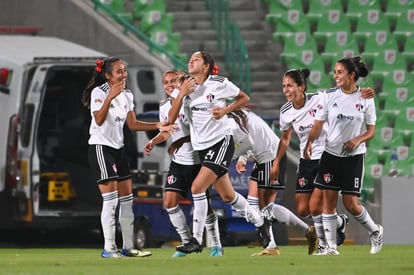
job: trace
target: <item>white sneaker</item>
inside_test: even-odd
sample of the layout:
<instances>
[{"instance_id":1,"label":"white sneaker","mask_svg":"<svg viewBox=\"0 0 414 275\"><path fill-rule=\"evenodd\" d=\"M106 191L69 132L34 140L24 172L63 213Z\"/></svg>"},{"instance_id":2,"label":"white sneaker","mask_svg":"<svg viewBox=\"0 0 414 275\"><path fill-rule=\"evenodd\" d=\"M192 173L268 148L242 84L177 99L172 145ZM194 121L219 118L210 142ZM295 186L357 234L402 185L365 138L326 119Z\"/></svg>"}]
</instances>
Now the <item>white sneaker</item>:
<instances>
[{"instance_id":1,"label":"white sneaker","mask_svg":"<svg viewBox=\"0 0 414 275\"><path fill-rule=\"evenodd\" d=\"M372 233L370 237L371 243L371 248L370 253L372 254L376 254L380 252L383 246L383 226L382 226L378 224L378 230Z\"/></svg>"},{"instance_id":2,"label":"white sneaker","mask_svg":"<svg viewBox=\"0 0 414 275\"><path fill-rule=\"evenodd\" d=\"M325 255L326 246L325 248L325 246L321 246L319 245L317 250L315 251L313 255L317 256L324 255Z\"/></svg>"},{"instance_id":3,"label":"white sneaker","mask_svg":"<svg viewBox=\"0 0 414 275\"><path fill-rule=\"evenodd\" d=\"M316 254L314 254L318 256L329 255L338 255L340 254L338 250L333 248L327 247L323 249L324 250L320 252L322 253Z\"/></svg>"}]
</instances>

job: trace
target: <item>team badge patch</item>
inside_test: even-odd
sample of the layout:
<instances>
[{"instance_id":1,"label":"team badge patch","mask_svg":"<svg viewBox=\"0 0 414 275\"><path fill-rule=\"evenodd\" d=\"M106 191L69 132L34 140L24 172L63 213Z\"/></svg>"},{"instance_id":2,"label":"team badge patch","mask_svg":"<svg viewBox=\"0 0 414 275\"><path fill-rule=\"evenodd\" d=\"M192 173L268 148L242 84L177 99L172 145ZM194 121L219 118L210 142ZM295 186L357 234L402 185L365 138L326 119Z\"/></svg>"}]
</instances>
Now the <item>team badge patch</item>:
<instances>
[{"instance_id":1,"label":"team badge patch","mask_svg":"<svg viewBox=\"0 0 414 275\"><path fill-rule=\"evenodd\" d=\"M331 182L333 178L333 176L331 174L327 173L323 175L324 181L327 183Z\"/></svg>"},{"instance_id":2,"label":"team badge patch","mask_svg":"<svg viewBox=\"0 0 414 275\"><path fill-rule=\"evenodd\" d=\"M210 102L212 102L214 100L215 96L211 94L210 94L206 96L206 99Z\"/></svg>"},{"instance_id":3,"label":"team badge patch","mask_svg":"<svg viewBox=\"0 0 414 275\"><path fill-rule=\"evenodd\" d=\"M358 103L358 104L355 105L355 106L357 110L358 111L362 111L364 107L363 105Z\"/></svg>"},{"instance_id":4,"label":"team badge patch","mask_svg":"<svg viewBox=\"0 0 414 275\"><path fill-rule=\"evenodd\" d=\"M317 110L315 109L310 109L308 112L310 116L315 117L316 113Z\"/></svg>"},{"instance_id":5,"label":"team badge patch","mask_svg":"<svg viewBox=\"0 0 414 275\"><path fill-rule=\"evenodd\" d=\"M303 187L307 185L307 180L303 177L299 179L298 178L298 182L299 186L303 188Z\"/></svg>"},{"instance_id":6,"label":"team badge patch","mask_svg":"<svg viewBox=\"0 0 414 275\"><path fill-rule=\"evenodd\" d=\"M171 175L167 177L167 184L171 185L172 184L176 182L177 178L175 176Z\"/></svg>"}]
</instances>

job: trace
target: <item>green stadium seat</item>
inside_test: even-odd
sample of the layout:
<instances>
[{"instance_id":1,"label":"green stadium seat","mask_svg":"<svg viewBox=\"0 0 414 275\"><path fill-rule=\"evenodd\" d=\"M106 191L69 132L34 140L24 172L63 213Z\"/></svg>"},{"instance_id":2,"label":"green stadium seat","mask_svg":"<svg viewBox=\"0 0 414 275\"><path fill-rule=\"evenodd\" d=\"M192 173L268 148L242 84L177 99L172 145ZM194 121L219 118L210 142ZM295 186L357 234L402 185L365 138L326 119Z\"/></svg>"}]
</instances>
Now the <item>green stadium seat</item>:
<instances>
[{"instance_id":1,"label":"green stadium seat","mask_svg":"<svg viewBox=\"0 0 414 275\"><path fill-rule=\"evenodd\" d=\"M101 3L106 5L111 8L114 12L121 13L125 12L125 5L124 0L100 0Z\"/></svg>"},{"instance_id":2,"label":"green stadium seat","mask_svg":"<svg viewBox=\"0 0 414 275\"><path fill-rule=\"evenodd\" d=\"M363 51L363 55L364 59L368 64L372 64L374 59L380 55L380 54L386 50L398 50L398 45L396 40L394 36L387 30L375 30L366 38Z\"/></svg>"},{"instance_id":3,"label":"green stadium seat","mask_svg":"<svg viewBox=\"0 0 414 275\"><path fill-rule=\"evenodd\" d=\"M308 92L315 92L315 91L328 89L334 86L333 82L333 78L328 74L327 74L325 70L325 66L324 62L320 59L315 59L312 63L308 65L308 69L310 70L310 75L307 82L307 88Z\"/></svg>"},{"instance_id":4,"label":"green stadium seat","mask_svg":"<svg viewBox=\"0 0 414 275\"><path fill-rule=\"evenodd\" d=\"M166 1L168 0L134 0L134 5L132 14L134 19L140 20L144 14L148 13L147 12L156 10L162 13L166 13Z\"/></svg>"},{"instance_id":5,"label":"green stadium seat","mask_svg":"<svg viewBox=\"0 0 414 275\"><path fill-rule=\"evenodd\" d=\"M384 14L388 19L391 25L395 25L396 22L398 17L402 16L406 11L410 9L414 9L414 0L402 0L392 1L388 0L387 2L386 0L386 10Z\"/></svg>"},{"instance_id":6,"label":"green stadium seat","mask_svg":"<svg viewBox=\"0 0 414 275\"><path fill-rule=\"evenodd\" d=\"M356 41L350 33L346 31L338 31L333 35L329 36L326 41L324 50L321 54L323 60L325 64L331 64L335 61L341 58L345 57L349 57L359 55L360 52Z\"/></svg>"},{"instance_id":7,"label":"green stadium seat","mask_svg":"<svg viewBox=\"0 0 414 275\"><path fill-rule=\"evenodd\" d=\"M309 1L308 8L307 13L306 11L306 16L311 24L313 25L319 20L322 18L324 12L328 10L341 10L343 13L343 6L341 1L333 0L311 0L313 1Z\"/></svg>"},{"instance_id":8,"label":"green stadium seat","mask_svg":"<svg viewBox=\"0 0 414 275\"><path fill-rule=\"evenodd\" d=\"M273 40L276 41L283 42L285 38L291 36L296 32L305 32L310 33L311 31L310 23L309 22L301 10L293 9L282 14L282 16L276 20L275 26L276 30L273 34Z\"/></svg>"},{"instance_id":9,"label":"green stadium seat","mask_svg":"<svg viewBox=\"0 0 414 275\"><path fill-rule=\"evenodd\" d=\"M359 19L359 18L363 16L363 12L370 9L379 10L381 9L381 5L380 1L376 0L353 0L351 1L344 1L345 7L346 16L350 19L349 20L352 24L356 24L356 23Z\"/></svg>"},{"instance_id":10,"label":"green stadium seat","mask_svg":"<svg viewBox=\"0 0 414 275\"><path fill-rule=\"evenodd\" d=\"M384 77L394 70L402 70L407 71L407 63L405 59L400 52L396 49L392 50L386 50L381 53L373 60L371 73L370 74L374 81L378 81L382 83Z\"/></svg>"},{"instance_id":11,"label":"green stadium seat","mask_svg":"<svg viewBox=\"0 0 414 275\"><path fill-rule=\"evenodd\" d=\"M169 13L160 12L159 10L153 10L144 14L141 19L139 24L139 28L145 33L148 35L152 32L161 30L166 32L170 32L170 33L174 30L172 29L173 23L173 15Z\"/></svg>"},{"instance_id":12,"label":"green stadium seat","mask_svg":"<svg viewBox=\"0 0 414 275\"><path fill-rule=\"evenodd\" d=\"M317 46L316 42L312 36L307 32L296 32L291 34L293 36L286 37L283 42L283 50L280 54L281 61L286 64L295 59L301 58L302 51L308 51L317 52Z\"/></svg>"},{"instance_id":13,"label":"green stadium seat","mask_svg":"<svg viewBox=\"0 0 414 275\"><path fill-rule=\"evenodd\" d=\"M395 120L395 128L401 130L413 130L414 128L414 105L412 105L407 107L398 109L400 110L400 111Z\"/></svg>"},{"instance_id":14,"label":"green stadium seat","mask_svg":"<svg viewBox=\"0 0 414 275\"><path fill-rule=\"evenodd\" d=\"M100 0L101 2L102 3L106 5L112 10L117 13L120 17L130 22L132 22L132 13L127 11L125 8L125 1L123 0Z\"/></svg>"},{"instance_id":15,"label":"green stadium seat","mask_svg":"<svg viewBox=\"0 0 414 275\"><path fill-rule=\"evenodd\" d=\"M368 142L368 146L373 148L376 149L388 149L395 146L404 144L404 142L401 134L392 127L384 127L376 126L376 132L374 137Z\"/></svg>"},{"instance_id":16,"label":"green stadium seat","mask_svg":"<svg viewBox=\"0 0 414 275\"><path fill-rule=\"evenodd\" d=\"M150 37L153 42L162 47L163 47L172 54L179 55L180 49L180 45L181 37L179 33L172 33L160 30L161 31L156 31L151 33Z\"/></svg>"},{"instance_id":17,"label":"green stadium seat","mask_svg":"<svg viewBox=\"0 0 414 275\"><path fill-rule=\"evenodd\" d=\"M335 35L339 31L351 33L351 26L347 18L341 9L331 9L325 11L322 15L322 17L318 20L315 28L315 32L313 34L317 42L326 43L327 37Z\"/></svg>"},{"instance_id":18,"label":"green stadium seat","mask_svg":"<svg viewBox=\"0 0 414 275\"><path fill-rule=\"evenodd\" d=\"M367 38L371 36L373 32L380 30L391 32L390 26L388 20L385 16L380 9L370 9L363 12L361 16L356 23L356 28L353 34L358 42L363 45L367 39Z\"/></svg>"},{"instance_id":19,"label":"green stadium seat","mask_svg":"<svg viewBox=\"0 0 414 275\"><path fill-rule=\"evenodd\" d=\"M413 9L409 9L400 15L402 16L397 17L393 34L400 43L405 43L407 37L412 36L414 32L414 7Z\"/></svg>"},{"instance_id":20,"label":"green stadium seat","mask_svg":"<svg viewBox=\"0 0 414 275\"><path fill-rule=\"evenodd\" d=\"M414 64L414 35L407 36L404 42L401 42L403 46L402 47L402 54L406 60L408 64ZM413 71L413 66L411 66L410 70Z\"/></svg>"},{"instance_id":21,"label":"green stadium seat","mask_svg":"<svg viewBox=\"0 0 414 275\"><path fill-rule=\"evenodd\" d=\"M290 10L297 10L301 12L303 15L303 6L302 1L298 0L294 1L286 0L271 0L273 1L268 1L269 7L269 12L266 16L265 18L268 23L273 24L277 24L277 22L281 19L286 16L286 13Z\"/></svg>"},{"instance_id":22,"label":"green stadium seat","mask_svg":"<svg viewBox=\"0 0 414 275\"><path fill-rule=\"evenodd\" d=\"M390 151L395 153L397 159L393 167L392 165L391 156L387 158L386 162L384 166L384 172L390 176L412 176L414 163L413 161L414 159L413 153L414 153L413 149L408 146L402 145L404 146L396 146Z\"/></svg>"}]
</instances>

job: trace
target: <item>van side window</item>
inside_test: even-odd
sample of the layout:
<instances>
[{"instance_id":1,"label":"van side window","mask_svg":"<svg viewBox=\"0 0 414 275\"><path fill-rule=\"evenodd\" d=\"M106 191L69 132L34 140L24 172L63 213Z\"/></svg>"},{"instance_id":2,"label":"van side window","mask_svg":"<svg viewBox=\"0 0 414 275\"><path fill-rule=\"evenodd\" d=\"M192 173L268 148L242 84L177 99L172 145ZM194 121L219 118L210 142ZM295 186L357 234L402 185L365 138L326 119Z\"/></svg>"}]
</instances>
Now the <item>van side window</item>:
<instances>
[{"instance_id":1,"label":"van side window","mask_svg":"<svg viewBox=\"0 0 414 275\"><path fill-rule=\"evenodd\" d=\"M154 80L155 82L154 73L152 70L139 70L137 74L137 80L138 86L140 90L143 94L155 94L156 90Z\"/></svg>"},{"instance_id":2,"label":"van side window","mask_svg":"<svg viewBox=\"0 0 414 275\"><path fill-rule=\"evenodd\" d=\"M21 143L23 147L27 147L29 145L30 141L32 124L34 116L34 112L35 108L34 104L30 103L29 104L25 104L23 110L23 115L21 125L21 136L20 134Z\"/></svg>"}]
</instances>

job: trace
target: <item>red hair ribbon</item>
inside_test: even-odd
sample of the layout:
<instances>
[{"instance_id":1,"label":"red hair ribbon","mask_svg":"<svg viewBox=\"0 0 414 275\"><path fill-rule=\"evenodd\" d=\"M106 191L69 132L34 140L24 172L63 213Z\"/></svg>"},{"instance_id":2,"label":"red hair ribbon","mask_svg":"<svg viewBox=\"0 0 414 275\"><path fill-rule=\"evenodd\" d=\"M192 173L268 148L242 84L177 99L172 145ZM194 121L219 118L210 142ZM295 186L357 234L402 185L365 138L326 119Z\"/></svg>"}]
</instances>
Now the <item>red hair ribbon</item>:
<instances>
[{"instance_id":1,"label":"red hair ribbon","mask_svg":"<svg viewBox=\"0 0 414 275\"><path fill-rule=\"evenodd\" d=\"M102 72L103 62L104 64L103 60L97 60L96 63L96 70L98 73Z\"/></svg>"},{"instance_id":2,"label":"red hair ribbon","mask_svg":"<svg viewBox=\"0 0 414 275\"><path fill-rule=\"evenodd\" d=\"M219 74L219 70L220 66L214 65L212 70L212 74L214 75L218 75Z\"/></svg>"}]
</instances>

